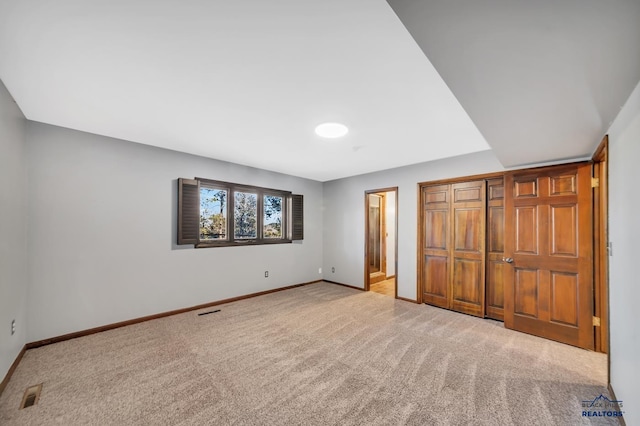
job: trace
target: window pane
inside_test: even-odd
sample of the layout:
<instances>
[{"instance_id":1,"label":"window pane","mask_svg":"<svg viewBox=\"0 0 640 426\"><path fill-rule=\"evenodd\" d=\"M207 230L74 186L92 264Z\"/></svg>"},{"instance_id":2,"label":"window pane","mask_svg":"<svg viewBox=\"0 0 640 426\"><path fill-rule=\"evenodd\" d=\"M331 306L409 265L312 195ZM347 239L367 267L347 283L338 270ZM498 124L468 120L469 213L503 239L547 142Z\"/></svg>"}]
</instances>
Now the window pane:
<instances>
[{"instance_id":1,"label":"window pane","mask_svg":"<svg viewBox=\"0 0 640 426\"><path fill-rule=\"evenodd\" d=\"M225 190L202 187L200 189L200 240L223 240L227 239L227 191Z\"/></svg>"},{"instance_id":2,"label":"window pane","mask_svg":"<svg viewBox=\"0 0 640 426\"><path fill-rule=\"evenodd\" d=\"M239 239L251 239L257 237L257 194L253 193L238 192L234 192L234 238Z\"/></svg>"},{"instance_id":3,"label":"window pane","mask_svg":"<svg viewBox=\"0 0 640 426\"><path fill-rule=\"evenodd\" d=\"M282 238L282 211L283 197L278 196L264 195L264 211L263 232L264 238Z\"/></svg>"}]
</instances>

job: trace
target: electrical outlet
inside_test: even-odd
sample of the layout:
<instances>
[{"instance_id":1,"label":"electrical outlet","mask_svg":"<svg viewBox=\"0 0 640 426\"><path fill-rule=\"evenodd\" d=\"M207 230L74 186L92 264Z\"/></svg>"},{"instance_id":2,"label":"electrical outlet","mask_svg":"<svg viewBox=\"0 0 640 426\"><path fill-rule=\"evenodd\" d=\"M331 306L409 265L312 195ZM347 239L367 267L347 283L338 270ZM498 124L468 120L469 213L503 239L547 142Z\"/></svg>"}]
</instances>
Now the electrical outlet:
<instances>
[{"instance_id":1,"label":"electrical outlet","mask_svg":"<svg viewBox=\"0 0 640 426\"><path fill-rule=\"evenodd\" d=\"M335 273L335 267L332 267L331 269L332 273Z\"/></svg>"},{"instance_id":2,"label":"electrical outlet","mask_svg":"<svg viewBox=\"0 0 640 426\"><path fill-rule=\"evenodd\" d=\"M265 271L265 275L264 273L265 278L268 278L269 276L269 271Z\"/></svg>"},{"instance_id":3,"label":"electrical outlet","mask_svg":"<svg viewBox=\"0 0 640 426\"><path fill-rule=\"evenodd\" d=\"M14 318L11 322L11 335L14 335L16 330L16 322Z\"/></svg>"},{"instance_id":4,"label":"electrical outlet","mask_svg":"<svg viewBox=\"0 0 640 426\"><path fill-rule=\"evenodd\" d=\"M321 266L318 270L318 273L321 274L322 274L322 270Z\"/></svg>"}]
</instances>

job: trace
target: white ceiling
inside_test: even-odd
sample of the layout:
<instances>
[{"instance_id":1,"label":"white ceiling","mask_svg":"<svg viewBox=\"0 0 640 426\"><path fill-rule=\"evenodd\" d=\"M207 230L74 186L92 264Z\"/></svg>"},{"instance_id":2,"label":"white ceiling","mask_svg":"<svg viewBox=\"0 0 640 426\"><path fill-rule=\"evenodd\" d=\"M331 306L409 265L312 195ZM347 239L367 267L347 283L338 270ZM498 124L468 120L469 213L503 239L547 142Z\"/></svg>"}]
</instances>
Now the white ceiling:
<instances>
[{"instance_id":1,"label":"white ceiling","mask_svg":"<svg viewBox=\"0 0 640 426\"><path fill-rule=\"evenodd\" d=\"M390 4L482 133L503 165L509 167L579 157L590 156L608 129L640 79L640 0L388 0Z\"/></svg>"},{"instance_id":2,"label":"white ceiling","mask_svg":"<svg viewBox=\"0 0 640 426\"><path fill-rule=\"evenodd\" d=\"M0 76L27 119L323 181L489 149L508 167L585 156L591 153L640 78L640 0L388 0L224 0L0 0ZM325 121L339 121L350 127L350 133L342 140L323 140L314 134L314 126Z\"/></svg>"},{"instance_id":3,"label":"white ceiling","mask_svg":"<svg viewBox=\"0 0 640 426\"><path fill-rule=\"evenodd\" d=\"M0 0L0 76L27 119L323 181L487 149L490 147L385 0L163 0L120 0L98 1L74 0ZM314 126L326 121L338 121L347 125L351 132L342 140L323 140L314 134Z\"/></svg>"}]
</instances>

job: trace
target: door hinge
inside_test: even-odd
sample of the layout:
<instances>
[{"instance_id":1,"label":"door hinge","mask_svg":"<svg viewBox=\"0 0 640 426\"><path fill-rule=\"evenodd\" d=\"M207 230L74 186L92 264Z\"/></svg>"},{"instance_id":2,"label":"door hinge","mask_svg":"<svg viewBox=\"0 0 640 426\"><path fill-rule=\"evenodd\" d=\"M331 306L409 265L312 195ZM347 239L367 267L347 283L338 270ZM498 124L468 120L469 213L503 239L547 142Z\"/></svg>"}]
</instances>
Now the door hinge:
<instances>
[{"instance_id":1,"label":"door hinge","mask_svg":"<svg viewBox=\"0 0 640 426\"><path fill-rule=\"evenodd\" d=\"M593 316L593 326L601 326L601 319L599 317Z\"/></svg>"},{"instance_id":2,"label":"door hinge","mask_svg":"<svg viewBox=\"0 0 640 426\"><path fill-rule=\"evenodd\" d=\"M592 177L591 180L591 186L592 188L596 188L600 186L600 179L598 178Z\"/></svg>"}]
</instances>

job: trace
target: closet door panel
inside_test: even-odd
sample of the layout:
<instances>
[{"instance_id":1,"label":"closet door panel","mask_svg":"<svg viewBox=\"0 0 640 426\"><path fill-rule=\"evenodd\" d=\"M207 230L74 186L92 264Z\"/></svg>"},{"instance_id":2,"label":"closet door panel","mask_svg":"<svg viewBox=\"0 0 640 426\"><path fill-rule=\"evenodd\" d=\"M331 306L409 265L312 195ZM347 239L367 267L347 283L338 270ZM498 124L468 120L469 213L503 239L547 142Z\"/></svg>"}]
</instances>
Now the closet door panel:
<instances>
[{"instance_id":1,"label":"closet door panel","mask_svg":"<svg viewBox=\"0 0 640 426\"><path fill-rule=\"evenodd\" d=\"M451 213L453 245L451 251L451 290L451 309L477 316L484 317L485 311L485 230L486 200L485 180L476 181L451 184L452 200Z\"/></svg>"},{"instance_id":2,"label":"closet door panel","mask_svg":"<svg viewBox=\"0 0 640 426\"><path fill-rule=\"evenodd\" d=\"M425 255L423 281L424 285L423 302L440 307L449 308L449 261L448 256L443 256Z\"/></svg>"},{"instance_id":3,"label":"closet door panel","mask_svg":"<svg viewBox=\"0 0 640 426\"><path fill-rule=\"evenodd\" d=\"M483 298L482 294L484 287L482 280L482 262L478 260L460 259L455 259L453 281L453 300L459 304L479 306Z\"/></svg>"},{"instance_id":4,"label":"closet door panel","mask_svg":"<svg viewBox=\"0 0 640 426\"><path fill-rule=\"evenodd\" d=\"M492 179L487 181L487 230L486 235L487 239L486 256L486 316L501 321L504 319L504 282L503 278L504 268L504 228L504 178Z\"/></svg>"},{"instance_id":5,"label":"closet door panel","mask_svg":"<svg viewBox=\"0 0 640 426\"><path fill-rule=\"evenodd\" d=\"M450 257L449 253L451 244L450 228L450 185L436 185L422 188L421 194L422 204L422 222L423 226L421 240L423 245L421 249L422 255L421 264L422 274L421 278L422 286L422 302L436 306L450 309Z\"/></svg>"}]
</instances>

